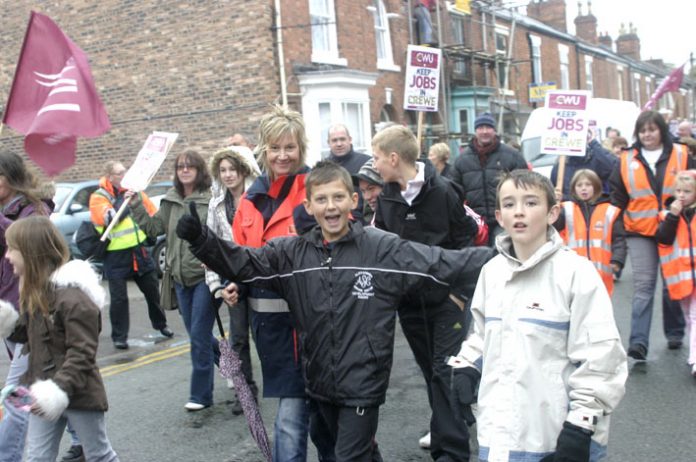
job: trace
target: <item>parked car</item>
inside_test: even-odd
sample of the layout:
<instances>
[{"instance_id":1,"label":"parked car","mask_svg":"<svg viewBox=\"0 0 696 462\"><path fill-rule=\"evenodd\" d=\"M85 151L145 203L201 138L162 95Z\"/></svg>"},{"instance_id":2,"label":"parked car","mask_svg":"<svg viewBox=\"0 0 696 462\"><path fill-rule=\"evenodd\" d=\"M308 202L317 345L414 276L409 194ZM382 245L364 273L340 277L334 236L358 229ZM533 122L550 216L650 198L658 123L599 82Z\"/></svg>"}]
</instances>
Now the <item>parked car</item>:
<instances>
[{"instance_id":1,"label":"parked car","mask_svg":"<svg viewBox=\"0 0 696 462\"><path fill-rule=\"evenodd\" d=\"M55 207L50 219L63 235L68 245L73 256L80 256L79 251L73 241L73 235L83 221L90 221L89 204L89 197L98 187L98 180L90 180L81 182L69 183L57 183L55 186L56 190L53 199Z\"/></svg>"}]
</instances>

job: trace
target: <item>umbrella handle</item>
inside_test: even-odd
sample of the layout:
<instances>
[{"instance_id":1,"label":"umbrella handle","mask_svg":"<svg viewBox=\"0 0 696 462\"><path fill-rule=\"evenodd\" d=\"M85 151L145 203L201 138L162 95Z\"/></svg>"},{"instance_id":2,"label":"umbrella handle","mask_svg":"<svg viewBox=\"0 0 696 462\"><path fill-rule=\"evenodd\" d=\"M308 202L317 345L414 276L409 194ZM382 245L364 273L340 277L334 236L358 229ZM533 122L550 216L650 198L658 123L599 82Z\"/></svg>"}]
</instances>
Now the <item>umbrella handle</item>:
<instances>
[{"instance_id":1,"label":"umbrella handle","mask_svg":"<svg viewBox=\"0 0 696 462\"><path fill-rule=\"evenodd\" d=\"M219 312L219 310L215 310L215 314L218 327L221 337L221 338L225 339L225 334L224 329L221 318Z\"/></svg>"}]
</instances>

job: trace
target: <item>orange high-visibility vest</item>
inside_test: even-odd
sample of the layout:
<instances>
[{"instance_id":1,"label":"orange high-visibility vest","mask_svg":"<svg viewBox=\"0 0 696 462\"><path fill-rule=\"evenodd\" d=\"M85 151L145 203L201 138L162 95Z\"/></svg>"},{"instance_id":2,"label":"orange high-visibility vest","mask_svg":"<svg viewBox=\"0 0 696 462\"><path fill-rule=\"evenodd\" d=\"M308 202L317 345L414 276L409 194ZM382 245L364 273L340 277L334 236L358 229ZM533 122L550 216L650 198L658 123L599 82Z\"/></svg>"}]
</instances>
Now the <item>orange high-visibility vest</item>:
<instances>
[{"instance_id":1,"label":"orange high-visibility vest","mask_svg":"<svg viewBox=\"0 0 696 462\"><path fill-rule=\"evenodd\" d=\"M696 219L692 219L690 223L687 223L683 216L680 216L675 240L672 245L658 244L661 267L671 300L679 300L690 296L694 289L694 248L696 236ZM664 220L668 211L663 211L660 215L660 219Z\"/></svg>"},{"instance_id":2,"label":"orange high-visibility vest","mask_svg":"<svg viewBox=\"0 0 696 462\"><path fill-rule=\"evenodd\" d=\"M658 215L666 200L673 195L676 176L679 171L686 170L688 155L685 146L674 144L666 168L662 188L662 204L659 204L657 196L651 187L646 167L636 158L638 154L636 148L621 154L621 177L630 199L624 211L624 226L626 231L648 236L655 236L659 221Z\"/></svg>"},{"instance_id":3,"label":"orange high-visibility vest","mask_svg":"<svg viewBox=\"0 0 696 462\"><path fill-rule=\"evenodd\" d=\"M614 285L613 276L613 270L611 266L612 247L612 232L614 224L620 213L620 209L607 203L602 203L597 205L591 215L589 225L586 221L580 206L570 200L562 203L565 216L565 228L561 234L567 246L580 255L589 259L598 271L610 295L612 294Z\"/></svg>"}]
</instances>

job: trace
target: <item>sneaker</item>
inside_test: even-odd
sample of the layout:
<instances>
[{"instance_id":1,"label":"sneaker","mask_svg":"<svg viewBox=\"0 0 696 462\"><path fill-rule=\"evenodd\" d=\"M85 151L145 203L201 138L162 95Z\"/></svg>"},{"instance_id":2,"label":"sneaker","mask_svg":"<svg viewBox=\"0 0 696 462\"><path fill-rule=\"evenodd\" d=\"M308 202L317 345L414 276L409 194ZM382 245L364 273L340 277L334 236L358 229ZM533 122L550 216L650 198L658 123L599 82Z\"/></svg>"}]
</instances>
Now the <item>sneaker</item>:
<instances>
[{"instance_id":1,"label":"sneaker","mask_svg":"<svg viewBox=\"0 0 696 462\"><path fill-rule=\"evenodd\" d=\"M431 443L431 433L429 432L421 438L419 440L419 447L423 449L430 449Z\"/></svg>"},{"instance_id":2,"label":"sneaker","mask_svg":"<svg viewBox=\"0 0 696 462\"><path fill-rule=\"evenodd\" d=\"M627 354L630 357L638 361L645 361L647 358L647 349L644 345L638 344L634 344L629 347Z\"/></svg>"},{"instance_id":3,"label":"sneaker","mask_svg":"<svg viewBox=\"0 0 696 462\"><path fill-rule=\"evenodd\" d=\"M691 366L691 375L694 377L696 377L696 363Z\"/></svg>"},{"instance_id":4,"label":"sneaker","mask_svg":"<svg viewBox=\"0 0 696 462\"><path fill-rule=\"evenodd\" d=\"M82 445L72 445L60 461L61 462L85 462L85 460Z\"/></svg>"},{"instance_id":5,"label":"sneaker","mask_svg":"<svg viewBox=\"0 0 696 462\"><path fill-rule=\"evenodd\" d=\"M115 340L114 339L113 344L116 349L125 350L129 348L127 341L123 340Z\"/></svg>"},{"instance_id":6,"label":"sneaker","mask_svg":"<svg viewBox=\"0 0 696 462\"><path fill-rule=\"evenodd\" d=\"M667 344L669 350L676 350L681 348L683 344L682 340L678 339L671 339L670 341L669 339Z\"/></svg>"},{"instance_id":7,"label":"sneaker","mask_svg":"<svg viewBox=\"0 0 696 462\"><path fill-rule=\"evenodd\" d=\"M205 408L209 407L209 406L197 403L191 402L187 402L184 407L188 411L192 412L199 411Z\"/></svg>"},{"instance_id":8,"label":"sneaker","mask_svg":"<svg viewBox=\"0 0 696 462\"><path fill-rule=\"evenodd\" d=\"M227 385L228 389L233 389L235 388L234 383L232 379L227 379Z\"/></svg>"}]
</instances>

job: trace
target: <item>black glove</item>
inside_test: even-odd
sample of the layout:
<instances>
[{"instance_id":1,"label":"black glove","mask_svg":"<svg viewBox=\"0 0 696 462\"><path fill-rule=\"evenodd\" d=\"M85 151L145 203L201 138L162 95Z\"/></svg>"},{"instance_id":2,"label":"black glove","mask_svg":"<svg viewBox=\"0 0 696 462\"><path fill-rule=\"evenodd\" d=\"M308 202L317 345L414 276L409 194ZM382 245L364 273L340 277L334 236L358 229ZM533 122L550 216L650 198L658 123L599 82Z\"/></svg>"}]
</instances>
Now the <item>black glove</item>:
<instances>
[{"instance_id":1,"label":"black glove","mask_svg":"<svg viewBox=\"0 0 696 462\"><path fill-rule=\"evenodd\" d=\"M563 427L559 435L555 452L542 458L540 462L589 462L590 458L590 448L592 432L568 422L564 422Z\"/></svg>"},{"instance_id":2,"label":"black glove","mask_svg":"<svg viewBox=\"0 0 696 462\"><path fill-rule=\"evenodd\" d=\"M193 201L189 205L190 214L183 215L178 222L176 228L176 233L178 237L194 245L202 243L206 237L207 227L203 227L197 212L196 205Z\"/></svg>"},{"instance_id":3,"label":"black glove","mask_svg":"<svg viewBox=\"0 0 696 462\"><path fill-rule=\"evenodd\" d=\"M453 412L456 419L465 422L469 427L475 423L475 418L471 409L471 404L476 401L476 392L481 375L479 371L472 367L454 368L451 383L451 394L450 398Z\"/></svg>"}]
</instances>

